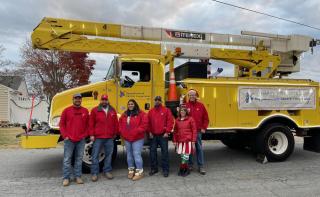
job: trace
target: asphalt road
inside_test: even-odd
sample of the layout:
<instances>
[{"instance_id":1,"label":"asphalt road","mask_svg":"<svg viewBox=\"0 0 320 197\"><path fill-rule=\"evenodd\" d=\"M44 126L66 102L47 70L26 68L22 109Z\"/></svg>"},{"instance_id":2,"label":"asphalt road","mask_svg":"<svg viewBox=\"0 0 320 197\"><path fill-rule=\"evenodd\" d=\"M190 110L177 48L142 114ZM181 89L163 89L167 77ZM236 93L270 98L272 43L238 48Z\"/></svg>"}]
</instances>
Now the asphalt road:
<instances>
[{"instance_id":1,"label":"asphalt road","mask_svg":"<svg viewBox=\"0 0 320 197\"><path fill-rule=\"evenodd\" d=\"M0 149L0 196L118 196L215 196L235 196L239 197L258 196L295 196L299 197L320 196L320 154L304 151L301 143L296 143L296 148L293 154L286 162L261 164L255 161L255 158L250 151L239 151L229 149L220 143L204 142L207 175L203 176L195 172L191 173L188 177L184 178L177 176L178 165L179 161L172 148L170 150L170 177L164 178L160 173L151 177L147 176L142 180L134 182L126 178L126 165L122 149L119 145L119 153L117 161L115 163L113 173L115 177L113 180L107 180L101 177L98 182L94 183L90 181L90 175L84 175L85 185L77 185L73 182L69 187L62 187L61 170L63 148L43 150ZM145 171L149 172L148 151L144 151Z\"/></svg>"}]
</instances>

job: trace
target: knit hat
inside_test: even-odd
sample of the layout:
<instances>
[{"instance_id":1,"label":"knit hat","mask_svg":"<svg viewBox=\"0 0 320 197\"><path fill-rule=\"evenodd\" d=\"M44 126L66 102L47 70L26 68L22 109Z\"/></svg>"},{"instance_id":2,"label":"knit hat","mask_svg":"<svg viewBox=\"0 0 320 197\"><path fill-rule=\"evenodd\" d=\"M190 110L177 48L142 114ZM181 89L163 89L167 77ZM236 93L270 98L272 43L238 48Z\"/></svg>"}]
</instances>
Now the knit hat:
<instances>
[{"instance_id":1,"label":"knit hat","mask_svg":"<svg viewBox=\"0 0 320 197\"><path fill-rule=\"evenodd\" d=\"M180 114L181 110L182 110L186 111L186 115L189 115L189 110L185 104L179 104L181 105L177 108L178 112L178 116L180 116Z\"/></svg>"},{"instance_id":2,"label":"knit hat","mask_svg":"<svg viewBox=\"0 0 320 197\"><path fill-rule=\"evenodd\" d=\"M197 98L198 96L199 98L199 96L198 92L194 89L190 89L188 92L188 96L190 93L195 93Z\"/></svg>"}]
</instances>

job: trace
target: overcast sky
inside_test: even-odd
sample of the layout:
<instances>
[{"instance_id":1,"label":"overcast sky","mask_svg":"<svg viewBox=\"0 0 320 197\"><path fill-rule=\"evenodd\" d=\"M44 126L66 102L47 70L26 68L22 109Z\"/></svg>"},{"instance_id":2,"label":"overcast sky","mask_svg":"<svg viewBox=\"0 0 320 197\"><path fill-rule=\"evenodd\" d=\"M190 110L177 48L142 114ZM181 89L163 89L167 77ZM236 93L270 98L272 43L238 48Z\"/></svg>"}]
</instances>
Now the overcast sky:
<instances>
[{"instance_id":1,"label":"overcast sky","mask_svg":"<svg viewBox=\"0 0 320 197\"><path fill-rule=\"evenodd\" d=\"M93 1L83 0L12 0L8 1L1 1L0 6L0 33L1 37L0 44L4 46L6 50L3 55L7 58L15 62L20 62L20 48L27 38L29 38L34 27L46 16L73 19L137 25L183 29L208 32L240 34L240 30L246 30L264 32L279 34L301 34L306 35L320 39L320 31L312 29L260 15L219 4L210 0L108 0L97 0ZM320 28L320 0L254 0L224 0L225 2L230 3L271 14L310 25ZM320 47L319 45L312 56L309 52L305 54L301 66L301 72L294 75L294 77L305 78L310 78L314 80L320 81ZM96 60L97 64L90 80L95 81L102 80L106 73L113 55L99 54L90 54L90 57ZM224 75L232 75L232 67L216 61L212 66L225 66Z\"/></svg>"}]
</instances>

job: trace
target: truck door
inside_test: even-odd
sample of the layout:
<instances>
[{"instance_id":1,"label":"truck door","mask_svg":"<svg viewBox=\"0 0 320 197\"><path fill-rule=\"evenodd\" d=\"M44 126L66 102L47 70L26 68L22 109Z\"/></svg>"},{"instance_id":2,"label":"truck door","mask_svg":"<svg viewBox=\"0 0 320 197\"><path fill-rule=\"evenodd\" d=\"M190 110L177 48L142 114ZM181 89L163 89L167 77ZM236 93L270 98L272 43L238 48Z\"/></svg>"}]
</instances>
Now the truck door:
<instances>
[{"instance_id":1,"label":"truck door","mask_svg":"<svg viewBox=\"0 0 320 197\"><path fill-rule=\"evenodd\" d=\"M123 113L127 108L127 103L129 99L134 99L138 104L141 110L147 111L151 108L152 92L152 78L151 71L152 67L150 62L129 61L123 62L120 62L121 66L121 71L120 80L117 92L118 100L117 109L119 113Z\"/></svg>"}]
</instances>

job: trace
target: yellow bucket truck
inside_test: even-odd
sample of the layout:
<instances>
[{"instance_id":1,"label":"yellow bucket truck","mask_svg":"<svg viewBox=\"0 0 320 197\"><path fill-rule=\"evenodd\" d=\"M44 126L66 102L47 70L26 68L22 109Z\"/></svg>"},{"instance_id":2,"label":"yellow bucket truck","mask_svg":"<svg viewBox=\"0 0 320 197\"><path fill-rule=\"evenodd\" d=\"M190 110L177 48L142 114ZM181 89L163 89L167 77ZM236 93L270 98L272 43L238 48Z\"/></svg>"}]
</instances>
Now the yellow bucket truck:
<instances>
[{"instance_id":1,"label":"yellow bucket truck","mask_svg":"<svg viewBox=\"0 0 320 197\"><path fill-rule=\"evenodd\" d=\"M307 36L299 35L279 35L244 31L239 35L208 33L160 28L70 20L55 18L44 18L32 33L32 43L35 48L47 50L59 50L77 52L85 52L118 54L112 62L103 81L63 91L54 96L51 105L49 121L50 128L45 135L37 136L23 136L24 148L44 148L51 147L59 141L59 122L62 111L71 104L73 93L81 93L83 97L83 106L90 109L99 104L99 95L108 94L111 103L120 114L124 112L128 99L135 99L144 111L148 111L153 105L153 98L159 95L166 99L166 104L174 112L179 103L187 98L187 91L192 88L198 91L200 101L205 104L208 111L210 120L209 127L204 139L218 139L231 148L241 148L248 147L260 154L265 155L268 160L282 161L288 158L294 150L294 136L304 137L304 149L320 152L320 132L319 83L309 80L287 79L288 74L299 72L301 55L320 43L320 41ZM223 61L234 64L234 77L223 77L213 76L207 73L210 59ZM83 161L85 166L89 167L91 163L91 143L87 142ZM168 98L167 94L169 90L169 75L170 81L176 84L177 99ZM174 65L175 58L182 58L191 60L181 65Z\"/></svg>"}]
</instances>

